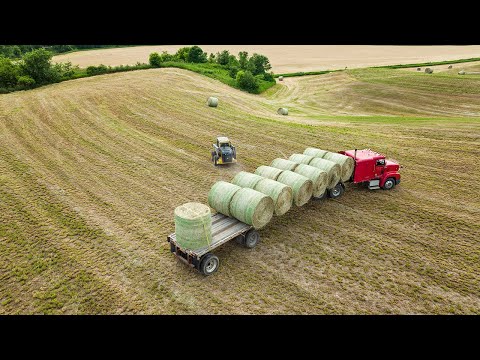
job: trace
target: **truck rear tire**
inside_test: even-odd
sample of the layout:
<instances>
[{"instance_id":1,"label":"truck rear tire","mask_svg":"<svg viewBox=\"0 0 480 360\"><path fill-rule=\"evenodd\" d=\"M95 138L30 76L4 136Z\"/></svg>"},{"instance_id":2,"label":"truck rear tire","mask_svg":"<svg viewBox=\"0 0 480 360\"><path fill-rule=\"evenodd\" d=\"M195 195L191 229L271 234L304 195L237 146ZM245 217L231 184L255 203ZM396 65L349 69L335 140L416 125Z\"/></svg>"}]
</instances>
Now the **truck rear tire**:
<instances>
[{"instance_id":1,"label":"truck rear tire","mask_svg":"<svg viewBox=\"0 0 480 360\"><path fill-rule=\"evenodd\" d=\"M393 178L388 178L385 182L383 186L383 189L386 190L390 190L394 188L396 184L396 180Z\"/></svg>"},{"instance_id":2,"label":"truck rear tire","mask_svg":"<svg viewBox=\"0 0 480 360\"><path fill-rule=\"evenodd\" d=\"M344 193L344 189L341 183L338 183L334 188L329 190L329 197L333 199L339 198Z\"/></svg>"},{"instance_id":3,"label":"truck rear tire","mask_svg":"<svg viewBox=\"0 0 480 360\"><path fill-rule=\"evenodd\" d=\"M214 273L218 270L219 264L219 258L215 255L208 253L202 259L200 265L200 272L206 276L212 275Z\"/></svg>"},{"instance_id":4,"label":"truck rear tire","mask_svg":"<svg viewBox=\"0 0 480 360\"><path fill-rule=\"evenodd\" d=\"M245 238L244 246L250 249L254 248L258 243L260 241L260 237L259 233L255 230L251 229L246 235Z\"/></svg>"}]
</instances>

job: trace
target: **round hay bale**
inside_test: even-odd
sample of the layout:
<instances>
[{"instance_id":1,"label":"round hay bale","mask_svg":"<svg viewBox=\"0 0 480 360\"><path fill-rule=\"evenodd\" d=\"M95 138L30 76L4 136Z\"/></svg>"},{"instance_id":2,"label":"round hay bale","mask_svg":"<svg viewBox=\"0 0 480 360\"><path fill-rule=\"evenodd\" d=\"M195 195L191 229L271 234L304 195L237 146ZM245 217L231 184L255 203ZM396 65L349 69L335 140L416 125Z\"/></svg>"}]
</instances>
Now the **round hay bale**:
<instances>
[{"instance_id":1,"label":"round hay bale","mask_svg":"<svg viewBox=\"0 0 480 360\"><path fill-rule=\"evenodd\" d=\"M252 173L241 171L235 176L231 182L232 184L245 188L249 188L254 189L256 184L260 181L264 179L264 178L258 175Z\"/></svg>"},{"instance_id":2,"label":"round hay bale","mask_svg":"<svg viewBox=\"0 0 480 360\"><path fill-rule=\"evenodd\" d=\"M284 171L282 170L268 166L261 166L256 169L255 174L272 180L277 180L278 176Z\"/></svg>"},{"instance_id":3,"label":"round hay bale","mask_svg":"<svg viewBox=\"0 0 480 360\"><path fill-rule=\"evenodd\" d=\"M283 115L288 115L288 109L286 108L279 108L277 111L278 114Z\"/></svg>"},{"instance_id":4,"label":"round hay bale","mask_svg":"<svg viewBox=\"0 0 480 360\"><path fill-rule=\"evenodd\" d=\"M454 66L450 65L449 64L448 69L452 69L453 67Z\"/></svg>"},{"instance_id":5,"label":"round hay bale","mask_svg":"<svg viewBox=\"0 0 480 360\"><path fill-rule=\"evenodd\" d=\"M421 71L421 68L419 67L418 66L417 71Z\"/></svg>"},{"instance_id":6,"label":"round hay bale","mask_svg":"<svg viewBox=\"0 0 480 360\"><path fill-rule=\"evenodd\" d=\"M291 187L293 192L293 201L296 206L302 206L308 202L312 196L313 190L313 184L311 180L304 176L291 171L286 170L281 173L278 178L277 181Z\"/></svg>"},{"instance_id":7,"label":"round hay bale","mask_svg":"<svg viewBox=\"0 0 480 360\"><path fill-rule=\"evenodd\" d=\"M315 197L321 197L325 193L327 185L327 178L328 180L327 172L316 167L311 166L303 164L299 164L294 171L296 173L304 176L311 180L313 188L312 191L312 195Z\"/></svg>"},{"instance_id":8,"label":"round hay bale","mask_svg":"<svg viewBox=\"0 0 480 360\"><path fill-rule=\"evenodd\" d=\"M233 217L247 224L251 225L256 229L260 229L269 223L273 215L274 209L274 203L271 197L260 192L249 188L242 188L236 192L232 199L230 206L230 210Z\"/></svg>"},{"instance_id":9,"label":"round hay bale","mask_svg":"<svg viewBox=\"0 0 480 360\"><path fill-rule=\"evenodd\" d=\"M292 162L292 161L280 158L275 158L270 165L270 167L273 167L278 169L285 170L294 171L295 169L298 165L298 163Z\"/></svg>"},{"instance_id":10,"label":"round hay bale","mask_svg":"<svg viewBox=\"0 0 480 360\"><path fill-rule=\"evenodd\" d=\"M274 203L274 213L276 216L280 216L286 213L291 207L293 203L293 191L291 187L276 181L269 179L264 178L264 179L258 182L255 187L254 190L258 191L262 193L271 197Z\"/></svg>"},{"instance_id":11,"label":"round hay bale","mask_svg":"<svg viewBox=\"0 0 480 360\"><path fill-rule=\"evenodd\" d=\"M227 216L231 216L230 210L230 204L235 193L242 188L238 186L227 182L221 181L217 181L212 187L209 192L208 197L208 204L214 209L218 212L223 214Z\"/></svg>"},{"instance_id":12,"label":"round hay bale","mask_svg":"<svg viewBox=\"0 0 480 360\"><path fill-rule=\"evenodd\" d=\"M207 101L207 105L210 107L217 107L218 105L218 98L213 97L209 97Z\"/></svg>"},{"instance_id":13,"label":"round hay bale","mask_svg":"<svg viewBox=\"0 0 480 360\"><path fill-rule=\"evenodd\" d=\"M463 70L462 70L457 73L460 75L465 75L466 72Z\"/></svg>"},{"instance_id":14,"label":"round hay bale","mask_svg":"<svg viewBox=\"0 0 480 360\"><path fill-rule=\"evenodd\" d=\"M309 165L316 167L327 172L327 189L333 189L337 185L341 178L341 166L334 162L329 160L318 158L314 158Z\"/></svg>"},{"instance_id":15,"label":"round hay bale","mask_svg":"<svg viewBox=\"0 0 480 360\"><path fill-rule=\"evenodd\" d=\"M279 81L283 81L284 79L284 77L283 76L279 76Z\"/></svg>"},{"instance_id":16,"label":"round hay bale","mask_svg":"<svg viewBox=\"0 0 480 360\"><path fill-rule=\"evenodd\" d=\"M303 154L306 155L310 155L308 156L323 158L323 157L328 151L315 148L307 148L304 152Z\"/></svg>"},{"instance_id":17,"label":"round hay bale","mask_svg":"<svg viewBox=\"0 0 480 360\"><path fill-rule=\"evenodd\" d=\"M341 169L341 180L344 182L348 180L349 180L353 173L355 162L351 157L337 153L328 152L328 153L324 155L324 159L332 161L340 165Z\"/></svg>"},{"instance_id":18,"label":"round hay bale","mask_svg":"<svg viewBox=\"0 0 480 360\"><path fill-rule=\"evenodd\" d=\"M315 157L311 156L302 154L294 154L290 156L289 160L296 163L309 165L310 161Z\"/></svg>"},{"instance_id":19,"label":"round hay bale","mask_svg":"<svg viewBox=\"0 0 480 360\"><path fill-rule=\"evenodd\" d=\"M433 69L429 68L426 68L425 71L425 73L429 74L433 73Z\"/></svg>"},{"instance_id":20,"label":"round hay bale","mask_svg":"<svg viewBox=\"0 0 480 360\"><path fill-rule=\"evenodd\" d=\"M175 230L176 240L179 245L185 248L193 250L199 249L210 245L212 241L212 226L211 213L209 207L203 204L191 202L179 206L174 210Z\"/></svg>"}]
</instances>

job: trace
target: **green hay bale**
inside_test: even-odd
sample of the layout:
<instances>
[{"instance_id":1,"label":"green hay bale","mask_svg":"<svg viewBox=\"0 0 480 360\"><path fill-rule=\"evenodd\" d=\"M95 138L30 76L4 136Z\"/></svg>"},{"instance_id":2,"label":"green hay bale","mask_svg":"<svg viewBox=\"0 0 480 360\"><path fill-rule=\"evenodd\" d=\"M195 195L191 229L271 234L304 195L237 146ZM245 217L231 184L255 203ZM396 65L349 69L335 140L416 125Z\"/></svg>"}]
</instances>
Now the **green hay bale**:
<instances>
[{"instance_id":1,"label":"green hay bale","mask_svg":"<svg viewBox=\"0 0 480 360\"><path fill-rule=\"evenodd\" d=\"M291 187L276 181L269 179L264 178L263 180L259 181L256 185L254 189L262 193L271 197L274 203L274 213L276 216L280 216L286 213L291 207L293 203L293 191Z\"/></svg>"},{"instance_id":2,"label":"green hay bale","mask_svg":"<svg viewBox=\"0 0 480 360\"><path fill-rule=\"evenodd\" d=\"M340 165L341 167L341 180L344 182L348 180L349 180L353 173L355 162L351 157L344 155L336 153L328 152L328 153L324 155L323 159L329 160L334 162Z\"/></svg>"},{"instance_id":3,"label":"green hay bale","mask_svg":"<svg viewBox=\"0 0 480 360\"><path fill-rule=\"evenodd\" d=\"M273 215L274 209L274 203L271 197L252 189L246 188L242 188L236 192L232 199L230 206L230 211L233 217L247 224L251 225L256 229L260 229L269 223Z\"/></svg>"},{"instance_id":4,"label":"green hay bale","mask_svg":"<svg viewBox=\"0 0 480 360\"><path fill-rule=\"evenodd\" d=\"M254 189L256 184L260 181L264 179L263 177L252 173L241 171L233 178L232 183L233 184L238 186L243 187Z\"/></svg>"},{"instance_id":5,"label":"green hay bale","mask_svg":"<svg viewBox=\"0 0 480 360\"><path fill-rule=\"evenodd\" d=\"M212 225L211 214L209 207L203 204L191 202L182 205L174 209L175 228L176 242L182 247L192 250L199 249L210 245L212 241L212 233L211 229Z\"/></svg>"},{"instance_id":6,"label":"green hay bale","mask_svg":"<svg viewBox=\"0 0 480 360\"><path fill-rule=\"evenodd\" d=\"M308 165L313 158L313 156L306 155L302 154L294 154L290 156L289 160L296 163Z\"/></svg>"},{"instance_id":7,"label":"green hay bale","mask_svg":"<svg viewBox=\"0 0 480 360\"><path fill-rule=\"evenodd\" d=\"M320 158L314 158L309 165L316 167L327 172L327 189L333 189L337 185L341 178L341 166L338 164L332 161Z\"/></svg>"},{"instance_id":8,"label":"green hay bale","mask_svg":"<svg viewBox=\"0 0 480 360\"><path fill-rule=\"evenodd\" d=\"M291 187L293 192L293 201L296 206L302 206L308 202L312 196L313 190L313 184L311 180L304 176L287 170L281 173L278 177L277 181Z\"/></svg>"},{"instance_id":9,"label":"green hay bale","mask_svg":"<svg viewBox=\"0 0 480 360\"><path fill-rule=\"evenodd\" d=\"M207 105L210 107L217 107L218 105L218 98L213 97L209 97L207 101Z\"/></svg>"},{"instance_id":10,"label":"green hay bale","mask_svg":"<svg viewBox=\"0 0 480 360\"><path fill-rule=\"evenodd\" d=\"M222 181L219 181L213 185L209 192L208 197L208 204L214 209L218 212L223 214L227 216L231 216L230 210L230 204L234 195L237 191L241 189L239 186Z\"/></svg>"},{"instance_id":11,"label":"green hay bale","mask_svg":"<svg viewBox=\"0 0 480 360\"><path fill-rule=\"evenodd\" d=\"M296 173L304 176L311 180L313 185L313 189L312 189L314 197L321 197L325 193L327 185L327 178L328 180L327 172L316 167L311 166L303 164L299 164L294 171Z\"/></svg>"},{"instance_id":12,"label":"green hay bale","mask_svg":"<svg viewBox=\"0 0 480 360\"><path fill-rule=\"evenodd\" d=\"M425 73L430 74L431 74L435 71L434 70L430 68L426 68L425 71Z\"/></svg>"},{"instance_id":13,"label":"green hay bale","mask_svg":"<svg viewBox=\"0 0 480 360\"><path fill-rule=\"evenodd\" d=\"M279 108L277 111L278 114L283 115L288 115L288 109L286 108Z\"/></svg>"},{"instance_id":14,"label":"green hay bale","mask_svg":"<svg viewBox=\"0 0 480 360\"><path fill-rule=\"evenodd\" d=\"M261 166L256 169L255 174L272 180L277 180L278 176L284 171L282 170L268 166Z\"/></svg>"},{"instance_id":15,"label":"green hay bale","mask_svg":"<svg viewBox=\"0 0 480 360\"><path fill-rule=\"evenodd\" d=\"M274 159L270 165L270 166L278 169L285 170L294 171L295 169L298 165L298 163L292 162L292 161L280 158L275 158L277 159Z\"/></svg>"},{"instance_id":16,"label":"green hay bale","mask_svg":"<svg viewBox=\"0 0 480 360\"><path fill-rule=\"evenodd\" d=\"M328 151L315 148L307 148L304 152L303 154L305 155L322 158Z\"/></svg>"}]
</instances>

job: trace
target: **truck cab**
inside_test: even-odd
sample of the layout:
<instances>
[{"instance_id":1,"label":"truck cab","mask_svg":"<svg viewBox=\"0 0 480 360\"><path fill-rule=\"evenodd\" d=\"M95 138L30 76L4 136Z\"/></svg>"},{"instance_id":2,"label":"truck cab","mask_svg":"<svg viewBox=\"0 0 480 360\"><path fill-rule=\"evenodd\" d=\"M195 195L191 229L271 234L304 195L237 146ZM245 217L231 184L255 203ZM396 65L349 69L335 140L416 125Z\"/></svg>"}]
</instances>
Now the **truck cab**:
<instances>
[{"instance_id":1,"label":"truck cab","mask_svg":"<svg viewBox=\"0 0 480 360\"><path fill-rule=\"evenodd\" d=\"M394 161L386 159L384 155L368 149L360 150L354 150L342 151L338 153L354 158L355 164L355 168L351 180L354 183L368 183L369 189L378 189L382 188L388 190L393 188L400 183L401 176L398 171L399 171L400 165Z\"/></svg>"}]
</instances>

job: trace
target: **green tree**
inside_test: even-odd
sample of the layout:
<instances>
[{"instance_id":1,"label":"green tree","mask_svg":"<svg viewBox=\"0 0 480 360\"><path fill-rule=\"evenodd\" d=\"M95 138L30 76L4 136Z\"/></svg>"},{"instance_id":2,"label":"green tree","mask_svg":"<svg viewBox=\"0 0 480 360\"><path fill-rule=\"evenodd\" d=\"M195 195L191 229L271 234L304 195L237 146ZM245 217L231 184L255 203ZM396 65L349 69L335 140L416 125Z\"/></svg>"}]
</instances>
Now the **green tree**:
<instances>
[{"instance_id":1,"label":"green tree","mask_svg":"<svg viewBox=\"0 0 480 360\"><path fill-rule=\"evenodd\" d=\"M263 74L271 69L271 65L268 58L265 56L254 53L252 57L249 59L249 63L251 70L254 75L261 74Z\"/></svg>"},{"instance_id":2,"label":"green tree","mask_svg":"<svg viewBox=\"0 0 480 360\"><path fill-rule=\"evenodd\" d=\"M240 52L239 52L238 56L239 60L239 67L243 70L245 70L247 68L248 60L248 52L244 51Z\"/></svg>"},{"instance_id":3,"label":"green tree","mask_svg":"<svg viewBox=\"0 0 480 360\"><path fill-rule=\"evenodd\" d=\"M188 55L189 53L191 48L189 47L183 47L178 50L175 55L175 58L181 61L183 61L187 62L188 60Z\"/></svg>"},{"instance_id":4,"label":"green tree","mask_svg":"<svg viewBox=\"0 0 480 360\"><path fill-rule=\"evenodd\" d=\"M29 76L25 75L23 76L18 77L18 85L25 88L30 88L34 87L36 81Z\"/></svg>"},{"instance_id":5,"label":"green tree","mask_svg":"<svg viewBox=\"0 0 480 360\"><path fill-rule=\"evenodd\" d=\"M161 61L162 63L160 55L156 52L154 52L149 55L149 64L152 66L156 67L160 67Z\"/></svg>"},{"instance_id":6,"label":"green tree","mask_svg":"<svg viewBox=\"0 0 480 360\"><path fill-rule=\"evenodd\" d=\"M190 48L190 49L187 56L187 62L194 63L203 63L207 62L207 55L201 48L197 46L194 46Z\"/></svg>"},{"instance_id":7,"label":"green tree","mask_svg":"<svg viewBox=\"0 0 480 360\"><path fill-rule=\"evenodd\" d=\"M229 51L227 50L225 50L220 53L217 53L216 57L217 61L218 64L223 65L227 65L229 61L230 55Z\"/></svg>"},{"instance_id":8,"label":"green tree","mask_svg":"<svg viewBox=\"0 0 480 360\"><path fill-rule=\"evenodd\" d=\"M0 55L0 87L5 88L9 88L15 86L17 82L18 70L17 66L9 59Z\"/></svg>"},{"instance_id":9,"label":"green tree","mask_svg":"<svg viewBox=\"0 0 480 360\"><path fill-rule=\"evenodd\" d=\"M254 76L250 71L244 71L242 70L237 73L236 77L237 83L241 89L247 90L249 92L254 92L258 91L258 87L259 87L257 80Z\"/></svg>"},{"instance_id":10,"label":"green tree","mask_svg":"<svg viewBox=\"0 0 480 360\"><path fill-rule=\"evenodd\" d=\"M214 54L212 53L210 53L208 60L209 63L213 63L216 62L216 59Z\"/></svg>"},{"instance_id":11,"label":"green tree","mask_svg":"<svg viewBox=\"0 0 480 360\"><path fill-rule=\"evenodd\" d=\"M51 62L52 57L53 53L42 48L40 48L24 54L20 63L20 69L22 75L26 75L33 79L37 85L41 85L53 82L57 80L59 75L55 71L52 67Z\"/></svg>"}]
</instances>

